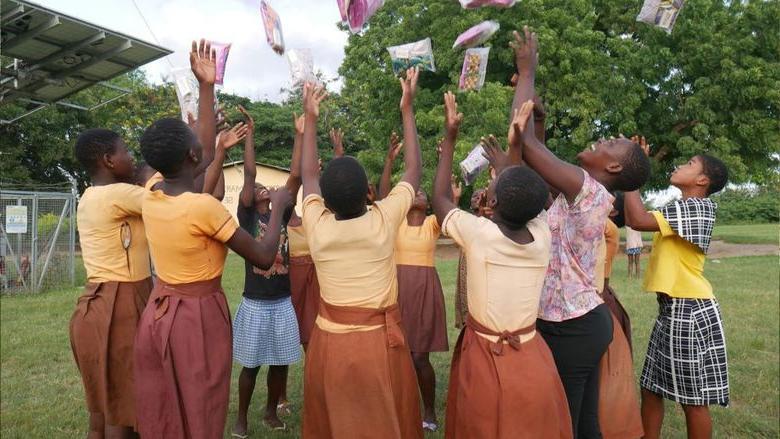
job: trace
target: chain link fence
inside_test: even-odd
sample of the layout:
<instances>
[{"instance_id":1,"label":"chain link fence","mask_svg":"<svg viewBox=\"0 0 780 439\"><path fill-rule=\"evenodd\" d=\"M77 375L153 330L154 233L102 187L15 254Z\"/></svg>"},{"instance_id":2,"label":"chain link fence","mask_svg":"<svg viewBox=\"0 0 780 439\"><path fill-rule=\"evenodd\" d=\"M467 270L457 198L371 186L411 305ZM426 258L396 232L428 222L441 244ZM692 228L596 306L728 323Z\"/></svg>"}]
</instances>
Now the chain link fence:
<instances>
[{"instance_id":1,"label":"chain link fence","mask_svg":"<svg viewBox=\"0 0 780 439\"><path fill-rule=\"evenodd\" d=\"M28 292L39 292L51 288L65 285L72 286L75 281L76 223L76 197L73 193L12 191L8 190L0 190L0 292L5 293Z\"/></svg>"}]
</instances>

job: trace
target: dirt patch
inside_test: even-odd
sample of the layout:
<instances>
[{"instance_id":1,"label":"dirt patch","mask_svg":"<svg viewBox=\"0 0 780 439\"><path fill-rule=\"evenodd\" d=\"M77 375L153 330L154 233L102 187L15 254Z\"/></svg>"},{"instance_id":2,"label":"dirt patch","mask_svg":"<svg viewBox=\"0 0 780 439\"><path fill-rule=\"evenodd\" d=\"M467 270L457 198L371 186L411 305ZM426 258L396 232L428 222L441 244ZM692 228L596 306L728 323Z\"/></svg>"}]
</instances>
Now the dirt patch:
<instances>
[{"instance_id":1,"label":"dirt patch","mask_svg":"<svg viewBox=\"0 0 780 439\"><path fill-rule=\"evenodd\" d=\"M780 255L780 246L769 244L735 244L727 243L717 240L711 242L707 257L710 259L715 259L733 257L756 256ZM436 255L438 259L445 260L451 260L459 258L459 249L452 239L440 239L438 242ZM645 253L649 253L651 247L646 245L644 251ZM624 253L622 247L620 253Z\"/></svg>"}]
</instances>

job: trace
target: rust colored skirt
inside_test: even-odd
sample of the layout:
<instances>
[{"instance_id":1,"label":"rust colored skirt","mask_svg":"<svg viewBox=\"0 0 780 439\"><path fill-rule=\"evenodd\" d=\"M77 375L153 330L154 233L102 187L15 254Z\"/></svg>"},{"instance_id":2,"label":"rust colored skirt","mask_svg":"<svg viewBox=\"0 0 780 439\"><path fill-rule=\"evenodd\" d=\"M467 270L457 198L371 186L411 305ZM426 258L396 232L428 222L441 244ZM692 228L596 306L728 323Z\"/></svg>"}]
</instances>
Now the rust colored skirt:
<instances>
[{"instance_id":1,"label":"rust colored skirt","mask_svg":"<svg viewBox=\"0 0 780 439\"><path fill-rule=\"evenodd\" d=\"M403 265L397 265L398 285L398 303L401 315L402 326L411 352L448 352L448 344L445 306L441 283L435 267Z\"/></svg>"},{"instance_id":2,"label":"rust colored skirt","mask_svg":"<svg viewBox=\"0 0 780 439\"><path fill-rule=\"evenodd\" d=\"M228 409L232 352L230 315L219 277L211 280L171 286L158 279L149 302L141 317L135 343L135 393L138 403L138 431L143 438L222 438Z\"/></svg>"},{"instance_id":3,"label":"rust colored skirt","mask_svg":"<svg viewBox=\"0 0 780 439\"><path fill-rule=\"evenodd\" d=\"M613 324L613 339L600 362L599 415L600 428L604 439L632 439L641 438L644 434L633 366L632 355L629 345L616 316L612 314Z\"/></svg>"},{"instance_id":4,"label":"rust colored skirt","mask_svg":"<svg viewBox=\"0 0 780 439\"><path fill-rule=\"evenodd\" d=\"M468 312L467 289L467 271L465 254L461 249L459 259L457 277L455 303L455 327L459 329L464 328Z\"/></svg>"},{"instance_id":5,"label":"rust colored skirt","mask_svg":"<svg viewBox=\"0 0 780 439\"><path fill-rule=\"evenodd\" d=\"M315 325L308 348L305 362L304 389L303 438L359 438L406 439L423 438L417 381L409 350L400 327L400 315L396 306L383 310L328 305L323 303L320 314L332 322L363 325L384 324L380 329L342 333L328 332Z\"/></svg>"},{"instance_id":6,"label":"rust colored skirt","mask_svg":"<svg viewBox=\"0 0 780 439\"><path fill-rule=\"evenodd\" d=\"M602 293L602 298L607 305L611 312L616 318L619 325L621 327L626 339L630 350L632 351L632 337L630 317L629 316L625 309L619 301L617 296L611 287L607 286Z\"/></svg>"},{"instance_id":7,"label":"rust colored skirt","mask_svg":"<svg viewBox=\"0 0 780 439\"><path fill-rule=\"evenodd\" d=\"M446 411L445 437L449 439L474 438L572 438L571 420L566 396L551 353L543 338L537 334L516 349L505 343L501 349L494 349L498 345L479 335L470 325L462 330L455 348L452 361Z\"/></svg>"},{"instance_id":8,"label":"rust colored skirt","mask_svg":"<svg viewBox=\"0 0 780 439\"><path fill-rule=\"evenodd\" d=\"M320 292L318 280L315 267L310 256L303 256L301 257L290 257L289 272L291 291L291 298L297 319L301 343L305 345L309 342L318 312L320 300Z\"/></svg>"},{"instance_id":9,"label":"rust colored skirt","mask_svg":"<svg viewBox=\"0 0 780 439\"><path fill-rule=\"evenodd\" d=\"M133 353L134 339L138 322L152 290L152 279L148 278L137 282L118 282L88 283L83 294L79 298L70 322L70 338L72 351L84 385L87 406L90 413L99 413L104 416L106 424L115 426L134 427L136 423L136 412L133 388Z\"/></svg>"}]
</instances>

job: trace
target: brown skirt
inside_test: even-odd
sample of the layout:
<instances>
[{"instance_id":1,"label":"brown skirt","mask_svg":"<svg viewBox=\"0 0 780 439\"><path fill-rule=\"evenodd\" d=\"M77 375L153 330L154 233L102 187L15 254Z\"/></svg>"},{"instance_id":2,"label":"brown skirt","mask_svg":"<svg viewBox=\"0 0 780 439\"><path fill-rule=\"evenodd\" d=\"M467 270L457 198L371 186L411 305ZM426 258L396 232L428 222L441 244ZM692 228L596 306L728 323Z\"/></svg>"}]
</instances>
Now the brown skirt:
<instances>
[{"instance_id":1,"label":"brown skirt","mask_svg":"<svg viewBox=\"0 0 780 439\"><path fill-rule=\"evenodd\" d=\"M505 344L500 355L493 352L490 341L479 335L469 326L462 330L455 348L452 361L446 411L445 437L449 439L476 438L572 438L571 421L566 396L551 353L543 339L538 334L515 349Z\"/></svg>"},{"instance_id":2,"label":"brown skirt","mask_svg":"<svg viewBox=\"0 0 780 439\"><path fill-rule=\"evenodd\" d=\"M302 257L290 257L289 273L291 290L291 298L297 319L301 344L307 345L309 341L311 334L318 312L320 300L320 292L318 280L314 264L309 256Z\"/></svg>"},{"instance_id":3,"label":"brown skirt","mask_svg":"<svg viewBox=\"0 0 780 439\"><path fill-rule=\"evenodd\" d=\"M618 299L618 298L614 291L611 287L607 286L602 293L602 297L613 315L616 317L619 324L628 343L629 348L632 352L632 337L630 317Z\"/></svg>"},{"instance_id":4,"label":"brown skirt","mask_svg":"<svg viewBox=\"0 0 780 439\"><path fill-rule=\"evenodd\" d=\"M448 346L445 306L441 283L435 267L431 267L404 265L397 265L398 281L398 303L401 315L402 326L411 352L447 352Z\"/></svg>"},{"instance_id":5,"label":"brown skirt","mask_svg":"<svg viewBox=\"0 0 780 439\"><path fill-rule=\"evenodd\" d=\"M88 283L78 301L70 322L70 338L72 351L84 385L87 407L90 412L102 414L107 425L131 427L136 426L136 413L133 389L133 354L134 338L139 320L152 289L152 279L148 278L137 282L120 282Z\"/></svg>"},{"instance_id":6,"label":"brown skirt","mask_svg":"<svg viewBox=\"0 0 780 439\"><path fill-rule=\"evenodd\" d=\"M613 339L600 362L599 415L600 428L604 439L636 439L644 435L631 353L626 337L623 333L617 317L613 314Z\"/></svg>"},{"instance_id":7,"label":"brown skirt","mask_svg":"<svg viewBox=\"0 0 780 439\"><path fill-rule=\"evenodd\" d=\"M303 438L423 438L417 381L408 347L403 341L403 336L399 330L397 337L385 326L375 330L344 333L333 333L324 330L315 325L307 351L304 376L304 391ZM398 320L394 325L401 322L397 311L391 317Z\"/></svg>"},{"instance_id":8,"label":"brown skirt","mask_svg":"<svg viewBox=\"0 0 780 439\"><path fill-rule=\"evenodd\" d=\"M467 289L467 271L465 254L461 249L459 259L457 277L455 303L455 324L456 328L461 329L465 326L466 319L468 312Z\"/></svg>"},{"instance_id":9,"label":"brown skirt","mask_svg":"<svg viewBox=\"0 0 780 439\"><path fill-rule=\"evenodd\" d=\"M169 285L158 279L149 302L141 317L135 343L135 394L138 401L138 431L143 438L222 438L228 409L232 351L230 315L227 302L220 285L220 277L212 280L179 285Z\"/></svg>"}]
</instances>

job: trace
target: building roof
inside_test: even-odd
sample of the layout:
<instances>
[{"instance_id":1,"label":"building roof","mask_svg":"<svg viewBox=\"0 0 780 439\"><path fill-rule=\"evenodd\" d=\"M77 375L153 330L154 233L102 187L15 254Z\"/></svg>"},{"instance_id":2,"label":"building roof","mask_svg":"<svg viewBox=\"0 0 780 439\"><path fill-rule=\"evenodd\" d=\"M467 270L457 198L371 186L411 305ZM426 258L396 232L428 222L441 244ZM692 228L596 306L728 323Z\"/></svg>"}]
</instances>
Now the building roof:
<instances>
[{"instance_id":1,"label":"building roof","mask_svg":"<svg viewBox=\"0 0 780 439\"><path fill-rule=\"evenodd\" d=\"M288 173L289 173L291 169L268 164L256 161L256 165L277 170ZM238 161L234 161L223 164L223 168L236 166L243 165L244 161L239 159Z\"/></svg>"}]
</instances>

